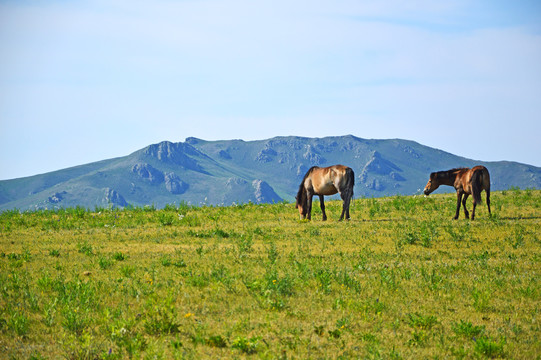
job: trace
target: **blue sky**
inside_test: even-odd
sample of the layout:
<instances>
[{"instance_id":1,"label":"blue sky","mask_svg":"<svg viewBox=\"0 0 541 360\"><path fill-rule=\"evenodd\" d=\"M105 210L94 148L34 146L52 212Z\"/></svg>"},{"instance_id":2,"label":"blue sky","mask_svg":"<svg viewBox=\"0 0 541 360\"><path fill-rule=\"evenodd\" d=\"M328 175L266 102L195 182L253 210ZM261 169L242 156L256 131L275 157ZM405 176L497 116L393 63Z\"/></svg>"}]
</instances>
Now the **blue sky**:
<instances>
[{"instance_id":1,"label":"blue sky","mask_svg":"<svg viewBox=\"0 0 541 360\"><path fill-rule=\"evenodd\" d=\"M124 155L161 140L181 141L190 136L211 140L228 139L257 140L283 135L315 137L352 134L364 138L404 138L469 158L486 161L509 160L541 166L541 3L537 1L362 1L205 0L107 1L0 1L0 180L28 176Z\"/></svg>"}]
</instances>

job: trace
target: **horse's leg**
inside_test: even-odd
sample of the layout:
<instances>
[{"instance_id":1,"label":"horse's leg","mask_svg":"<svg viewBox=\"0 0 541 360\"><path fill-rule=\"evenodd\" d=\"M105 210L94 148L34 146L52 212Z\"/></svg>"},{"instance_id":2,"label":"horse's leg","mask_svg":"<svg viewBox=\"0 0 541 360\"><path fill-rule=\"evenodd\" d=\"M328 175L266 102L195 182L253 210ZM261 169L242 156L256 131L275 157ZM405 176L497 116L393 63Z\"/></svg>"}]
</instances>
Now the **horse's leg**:
<instances>
[{"instance_id":1,"label":"horse's leg","mask_svg":"<svg viewBox=\"0 0 541 360\"><path fill-rule=\"evenodd\" d=\"M349 208L350 198L349 194L344 192L340 192L340 196L343 201L343 206L341 215L339 220L342 221L344 218L345 215L346 220L350 218L349 212Z\"/></svg>"},{"instance_id":2,"label":"horse's leg","mask_svg":"<svg viewBox=\"0 0 541 360\"><path fill-rule=\"evenodd\" d=\"M343 202L343 206L340 218L339 217L339 221L342 221L344 217L346 210L345 206L345 202L343 193L340 193L340 197L342 198Z\"/></svg>"},{"instance_id":3,"label":"horse's leg","mask_svg":"<svg viewBox=\"0 0 541 360\"><path fill-rule=\"evenodd\" d=\"M469 219L469 213L466 206L466 201L469 196L470 195L466 193L463 198L462 200L462 204L464 211L466 219Z\"/></svg>"},{"instance_id":4,"label":"horse's leg","mask_svg":"<svg viewBox=\"0 0 541 360\"><path fill-rule=\"evenodd\" d=\"M486 203L488 208L489 216L491 215L490 200L490 189L486 189L485 192L486 190Z\"/></svg>"},{"instance_id":5,"label":"horse's leg","mask_svg":"<svg viewBox=\"0 0 541 360\"><path fill-rule=\"evenodd\" d=\"M473 210L472 208L471 220L474 220L475 216L476 207L477 205L476 196L472 196Z\"/></svg>"},{"instance_id":6,"label":"horse's leg","mask_svg":"<svg viewBox=\"0 0 541 360\"><path fill-rule=\"evenodd\" d=\"M463 196L463 193L459 191L457 191L457 204L456 213L454 217L455 220L458 219L462 196Z\"/></svg>"},{"instance_id":7,"label":"horse's leg","mask_svg":"<svg viewBox=\"0 0 541 360\"><path fill-rule=\"evenodd\" d=\"M349 207L350 209L351 196L350 198L349 195L344 204L345 210L345 218L346 220L350 220L350 216Z\"/></svg>"},{"instance_id":8,"label":"horse's leg","mask_svg":"<svg viewBox=\"0 0 541 360\"><path fill-rule=\"evenodd\" d=\"M325 210L324 197L323 195L319 195L320 202L320 206L322 211L322 220L325 221L327 220L327 218Z\"/></svg>"},{"instance_id":9,"label":"horse's leg","mask_svg":"<svg viewBox=\"0 0 541 360\"><path fill-rule=\"evenodd\" d=\"M308 192L307 195L307 219L310 220L311 220L311 213L312 207L313 195L315 194Z\"/></svg>"}]
</instances>

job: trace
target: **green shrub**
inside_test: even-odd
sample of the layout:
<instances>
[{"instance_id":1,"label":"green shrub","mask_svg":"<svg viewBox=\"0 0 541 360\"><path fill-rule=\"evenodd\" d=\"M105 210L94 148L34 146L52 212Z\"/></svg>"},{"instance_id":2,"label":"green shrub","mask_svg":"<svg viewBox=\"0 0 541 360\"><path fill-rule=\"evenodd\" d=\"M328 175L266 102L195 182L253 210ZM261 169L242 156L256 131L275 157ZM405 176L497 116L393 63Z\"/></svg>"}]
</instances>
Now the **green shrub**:
<instances>
[{"instance_id":1,"label":"green shrub","mask_svg":"<svg viewBox=\"0 0 541 360\"><path fill-rule=\"evenodd\" d=\"M497 341L490 337L482 336L474 340L475 342L475 351L486 356L490 358L505 357L505 350L504 352L505 341L503 338Z\"/></svg>"},{"instance_id":2,"label":"green shrub","mask_svg":"<svg viewBox=\"0 0 541 360\"><path fill-rule=\"evenodd\" d=\"M260 339L259 337L254 337L248 338L240 336L233 340L231 347L239 350L247 354L255 354L257 351L258 344Z\"/></svg>"},{"instance_id":3,"label":"green shrub","mask_svg":"<svg viewBox=\"0 0 541 360\"><path fill-rule=\"evenodd\" d=\"M452 323L452 330L458 335L463 336L467 338L473 338L479 336L485 332L485 325L479 326L473 325L471 322L460 320L460 322L456 322Z\"/></svg>"}]
</instances>

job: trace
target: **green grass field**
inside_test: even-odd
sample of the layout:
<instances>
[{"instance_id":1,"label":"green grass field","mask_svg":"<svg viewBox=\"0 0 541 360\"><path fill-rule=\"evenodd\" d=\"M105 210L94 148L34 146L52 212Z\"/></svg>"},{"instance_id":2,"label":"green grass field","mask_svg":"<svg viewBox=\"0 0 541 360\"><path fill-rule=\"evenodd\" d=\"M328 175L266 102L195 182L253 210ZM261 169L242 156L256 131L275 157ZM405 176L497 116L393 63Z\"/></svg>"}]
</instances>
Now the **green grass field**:
<instances>
[{"instance_id":1,"label":"green grass field","mask_svg":"<svg viewBox=\"0 0 541 360\"><path fill-rule=\"evenodd\" d=\"M206 358L321 359L352 358L373 359L480 358L541 359L541 190L512 190L492 193L493 217L489 218L485 204L478 207L476 221L454 220L455 195L357 199L352 203L352 221L338 222L342 203L327 203L328 222L322 222L316 205L312 222L300 221L293 204L253 205L230 207L178 207L91 211L83 209L0 214L0 359L193 359Z\"/></svg>"}]
</instances>

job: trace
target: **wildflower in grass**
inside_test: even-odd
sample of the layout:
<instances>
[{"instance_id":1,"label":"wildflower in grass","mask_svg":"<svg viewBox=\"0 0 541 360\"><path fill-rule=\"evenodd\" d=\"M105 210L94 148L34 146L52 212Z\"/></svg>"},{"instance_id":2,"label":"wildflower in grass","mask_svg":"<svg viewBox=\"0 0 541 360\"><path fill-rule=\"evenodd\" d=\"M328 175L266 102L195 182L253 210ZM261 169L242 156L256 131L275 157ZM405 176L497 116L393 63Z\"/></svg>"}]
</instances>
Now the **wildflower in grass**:
<instances>
[{"instance_id":1,"label":"wildflower in grass","mask_svg":"<svg viewBox=\"0 0 541 360\"><path fill-rule=\"evenodd\" d=\"M151 276L149 275L151 274L146 273L145 272L144 277L145 282L151 285L153 285L153 280Z\"/></svg>"},{"instance_id":2,"label":"wildflower in grass","mask_svg":"<svg viewBox=\"0 0 541 360\"><path fill-rule=\"evenodd\" d=\"M186 313L184 316L184 318L190 318L194 316L194 314L192 313Z\"/></svg>"}]
</instances>

